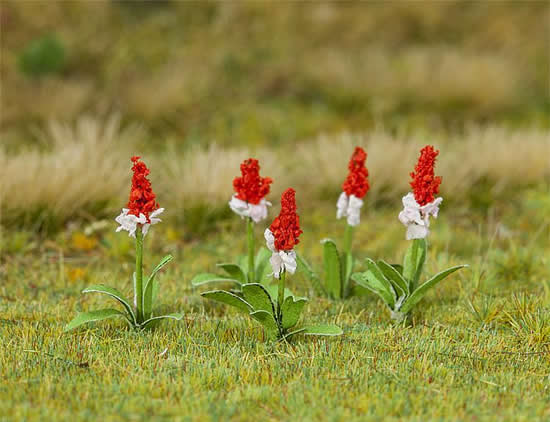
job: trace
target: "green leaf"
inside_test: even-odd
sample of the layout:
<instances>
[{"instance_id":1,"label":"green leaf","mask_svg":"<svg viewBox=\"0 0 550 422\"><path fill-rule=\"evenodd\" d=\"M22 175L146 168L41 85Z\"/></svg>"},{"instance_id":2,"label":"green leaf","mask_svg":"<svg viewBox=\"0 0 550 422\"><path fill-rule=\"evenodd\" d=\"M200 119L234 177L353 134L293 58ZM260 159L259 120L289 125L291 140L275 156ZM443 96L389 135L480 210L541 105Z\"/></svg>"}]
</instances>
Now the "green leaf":
<instances>
[{"instance_id":1,"label":"green leaf","mask_svg":"<svg viewBox=\"0 0 550 422\"><path fill-rule=\"evenodd\" d=\"M199 286L210 283L223 282L241 284L238 280L224 276L219 275L210 273L202 273L197 275L191 280L191 284L196 287Z\"/></svg>"},{"instance_id":2,"label":"green leaf","mask_svg":"<svg viewBox=\"0 0 550 422\"><path fill-rule=\"evenodd\" d=\"M173 314L169 314L160 316L152 317L145 321L141 324L141 328L146 328L146 326L155 321L158 321L164 319L173 319L178 321L182 319L183 319L184 315L181 313L171 313Z\"/></svg>"},{"instance_id":3,"label":"green leaf","mask_svg":"<svg viewBox=\"0 0 550 422\"><path fill-rule=\"evenodd\" d=\"M272 272L269 260L271 256L271 252L265 247L261 247L258 252L255 258L255 269L256 277L257 281L261 283L269 278L269 274Z\"/></svg>"},{"instance_id":4,"label":"green leaf","mask_svg":"<svg viewBox=\"0 0 550 422\"><path fill-rule=\"evenodd\" d=\"M302 311L304 307L308 300L304 298L295 299L292 297L287 297L284 301L282 307L282 326L285 330L290 328L297 324Z\"/></svg>"},{"instance_id":5,"label":"green leaf","mask_svg":"<svg viewBox=\"0 0 550 422\"><path fill-rule=\"evenodd\" d=\"M373 260L369 258L366 259L368 269L367 273L367 277L369 277L369 273L372 274L373 281L371 282L376 283L388 294L391 299L391 307L393 307L397 298L395 290L390 282L386 278Z\"/></svg>"},{"instance_id":6,"label":"green leaf","mask_svg":"<svg viewBox=\"0 0 550 422\"><path fill-rule=\"evenodd\" d=\"M302 254L296 253L297 261L297 268L298 272L305 274L306 278L311 282L314 289L318 294L327 295L327 293L323 287L320 280L318 275L314 272L309 264L301 255Z\"/></svg>"},{"instance_id":7,"label":"green leaf","mask_svg":"<svg viewBox=\"0 0 550 422\"><path fill-rule=\"evenodd\" d=\"M324 244L324 252L323 256L324 262L324 272L325 286L328 293L331 297L336 299L341 298L342 294L341 265L339 255L335 243L329 239L325 239L321 242Z\"/></svg>"},{"instance_id":8,"label":"green leaf","mask_svg":"<svg viewBox=\"0 0 550 422\"><path fill-rule=\"evenodd\" d=\"M202 293L201 296L213 300L224 303L237 308L244 312L249 313L253 311L253 308L250 304L240 297L230 292L225 291L221 290L215 290Z\"/></svg>"},{"instance_id":9,"label":"green leaf","mask_svg":"<svg viewBox=\"0 0 550 422\"><path fill-rule=\"evenodd\" d=\"M399 272L393 267L384 261L380 259L377 263L378 267L384 275L390 282L398 293L398 296L401 297L409 294L409 287L407 282Z\"/></svg>"},{"instance_id":10,"label":"green leaf","mask_svg":"<svg viewBox=\"0 0 550 422\"><path fill-rule=\"evenodd\" d=\"M437 274L414 290L410 297L406 299L403 305L400 310L401 312L406 314L411 310L414 305L418 303L427 292L431 288L437 284L451 274L456 271L462 268L467 267L467 265L458 265L450 268Z\"/></svg>"},{"instance_id":11,"label":"green leaf","mask_svg":"<svg viewBox=\"0 0 550 422\"><path fill-rule=\"evenodd\" d=\"M131 319L129 320L133 323L137 322L132 306L128 302L126 298L116 289L108 286L102 285L94 285L84 289L81 293L93 293L95 292L107 295L113 298L119 302L124 307Z\"/></svg>"},{"instance_id":12,"label":"green leaf","mask_svg":"<svg viewBox=\"0 0 550 422\"><path fill-rule=\"evenodd\" d=\"M282 339L281 340L289 339L291 337L298 334L302 333L307 329L303 327L298 329L297 329L284 335Z\"/></svg>"},{"instance_id":13,"label":"green leaf","mask_svg":"<svg viewBox=\"0 0 550 422\"><path fill-rule=\"evenodd\" d=\"M279 337L279 329L275 320L273 314L264 310L256 310L258 311L251 312L250 316L262 324L267 333L268 337L273 340Z\"/></svg>"},{"instance_id":14,"label":"green leaf","mask_svg":"<svg viewBox=\"0 0 550 422\"><path fill-rule=\"evenodd\" d=\"M343 334L343 330L338 326L333 324L320 324L318 325L306 326L302 332L305 335L330 336L337 336Z\"/></svg>"},{"instance_id":15,"label":"green leaf","mask_svg":"<svg viewBox=\"0 0 550 422\"><path fill-rule=\"evenodd\" d=\"M275 315L275 308L270 296L269 292L264 288L264 286L258 283L251 283L249 284L244 284L242 287L242 292L245 300L252 306L254 310L263 310L269 312L273 315Z\"/></svg>"},{"instance_id":16,"label":"green leaf","mask_svg":"<svg viewBox=\"0 0 550 422\"><path fill-rule=\"evenodd\" d=\"M152 311L154 300L155 283L155 277L158 272L168 263L174 258L170 255L166 255L160 262L153 270L146 282L143 295L143 305L142 303L144 318L150 318L152 315Z\"/></svg>"},{"instance_id":17,"label":"green leaf","mask_svg":"<svg viewBox=\"0 0 550 422\"><path fill-rule=\"evenodd\" d=\"M269 294L273 303L276 303L278 299L278 285L276 284L272 284L268 285L263 286L265 289ZM295 296L291 290L285 287L284 292L284 298L291 297L295 297L293 298L297 299L299 298Z\"/></svg>"},{"instance_id":18,"label":"green leaf","mask_svg":"<svg viewBox=\"0 0 550 422\"><path fill-rule=\"evenodd\" d=\"M127 319L126 315L122 312L118 310L114 309L103 309L99 310L79 313L76 317L65 326L64 331L66 332L78 327L79 326L90 322L99 321L115 317L121 316Z\"/></svg>"},{"instance_id":19,"label":"green leaf","mask_svg":"<svg viewBox=\"0 0 550 422\"><path fill-rule=\"evenodd\" d=\"M243 284L248 282L247 278L246 273L239 265L230 263L222 263L215 265L218 267L223 269L229 276L229 277L238 281Z\"/></svg>"},{"instance_id":20,"label":"green leaf","mask_svg":"<svg viewBox=\"0 0 550 422\"><path fill-rule=\"evenodd\" d=\"M425 239L414 239L405 254L403 266L403 277L409 282L410 290L414 289L421 275L427 252L427 243Z\"/></svg>"},{"instance_id":21,"label":"green leaf","mask_svg":"<svg viewBox=\"0 0 550 422\"><path fill-rule=\"evenodd\" d=\"M356 273L352 274L352 278L356 283L378 295L392 310L394 308L396 299L395 292L391 284L384 276L373 261L369 259L367 259L368 270L362 273Z\"/></svg>"},{"instance_id":22,"label":"green leaf","mask_svg":"<svg viewBox=\"0 0 550 422\"><path fill-rule=\"evenodd\" d=\"M398 271L400 275L403 275L403 266L399 264L390 264L394 269Z\"/></svg>"}]
</instances>

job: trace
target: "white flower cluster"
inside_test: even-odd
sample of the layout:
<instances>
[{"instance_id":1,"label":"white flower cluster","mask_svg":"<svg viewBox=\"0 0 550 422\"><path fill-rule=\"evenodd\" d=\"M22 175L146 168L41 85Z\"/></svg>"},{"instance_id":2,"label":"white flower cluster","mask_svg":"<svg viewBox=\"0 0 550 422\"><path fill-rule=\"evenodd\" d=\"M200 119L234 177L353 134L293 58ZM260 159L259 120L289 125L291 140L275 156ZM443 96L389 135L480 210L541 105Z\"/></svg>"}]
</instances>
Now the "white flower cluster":
<instances>
[{"instance_id":1,"label":"white flower cluster","mask_svg":"<svg viewBox=\"0 0 550 422\"><path fill-rule=\"evenodd\" d=\"M237 199L237 194L234 194L231 199L229 203L230 209L243 218L249 217L256 223L257 223L267 218L268 213L267 206L271 206L271 203L262 198L259 204L251 204L238 198Z\"/></svg>"},{"instance_id":2,"label":"white flower cluster","mask_svg":"<svg viewBox=\"0 0 550 422\"><path fill-rule=\"evenodd\" d=\"M272 233L269 228L265 230L264 235L266 242L267 246L272 253L270 260L271 265L273 270L273 274L275 278L279 279L282 272L285 270L291 274L295 273L297 266L296 257L296 253L294 250L288 251L280 251L276 249L274 244L275 240L273 233Z\"/></svg>"},{"instance_id":3,"label":"white flower cluster","mask_svg":"<svg viewBox=\"0 0 550 422\"><path fill-rule=\"evenodd\" d=\"M408 240L425 238L429 233L429 217L432 216L437 219L439 210L439 206L444 199L440 197L431 202L423 206L419 205L416 200L413 193L409 193L401 199L404 207L404 208L399 215L399 220L407 227L406 238Z\"/></svg>"},{"instance_id":4,"label":"white flower cluster","mask_svg":"<svg viewBox=\"0 0 550 422\"><path fill-rule=\"evenodd\" d=\"M360 210L363 205L363 200L353 195L348 196L345 192L342 192L337 202L337 220L343 217L347 217L347 223L351 226L357 226L360 221Z\"/></svg>"},{"instance_id":5,"label":"white flower cluster","mask_svg":"<svg viewBox=\"0 0 550 422\"><path fill-rule=\"evenodd\" d=\"M148 223L145 214L140 213L139 217L132 214L128 214L129 209L123 207L121 214L117 216L115 220L120 226L116 228L116 232L123 230L129 231L129 236L134 237L138 224L142 224L142 232L145 237L148 231L150 226L161 222L161 219L157 218L164 210L164 208L160 208L151 213L149 217L150 222Z\"/></svg>"}]
</instances>

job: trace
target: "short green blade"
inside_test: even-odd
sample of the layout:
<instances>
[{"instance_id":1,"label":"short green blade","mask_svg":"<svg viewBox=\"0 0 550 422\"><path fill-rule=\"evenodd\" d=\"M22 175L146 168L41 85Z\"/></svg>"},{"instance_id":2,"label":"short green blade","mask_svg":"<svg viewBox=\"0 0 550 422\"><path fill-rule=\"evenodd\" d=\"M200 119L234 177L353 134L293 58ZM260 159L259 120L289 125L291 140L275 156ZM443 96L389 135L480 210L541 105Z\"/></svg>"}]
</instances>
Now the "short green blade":
<instances>
[{"instance_id":1,"label":"short green blade","mask_svg":"<svg viewBox=\"0 0 550 422\"><path fill-rule=\"evenodd\" d=\"M317 325L313 325L304 327L302 334L306 335L327 336L338 336L343 334L343 330L338 326L334 324L319 324Z\"/></svg>"},{"instance_id":2,"label":"short green blade","mask_svg":"<svg viewBox=\"0 0 550 422\"><path fill-rule=\"evenodd\" d=\"M411 309L415 305L422 299L429 289L433 287L448 276L454 272L462 268L467 267L467 265L458 265L450 268L437 274L421 285L407 298L401 308L401 312L407 314Z\"/></svg>"},{"instance_id":3,"label":"short green blade","mask_svg":"<svg viewBox=\"0 0 550 422\"><path fill-rule=\"evenodd\" d=\"M263 310L269 312L273 315L275 315L275 308L270 296L269 292L264 288L264 286L258 283L250 283L242 285L242 292L245 300L252 306L254 310Z\"/></svg>"},{"instance_id":4,"label":"short green blade","mask_svg":"<svg viewBox=\"0 0 550 422\"><path fill-rule=\"evenodd\" d=\"M202 293L201 296L213 300L235 307L244 312L249 313L253 311L253 308L250 304L240 297L230 292L222 290L215 290Z\"/></svg>"},{"instance_id":5,"label":"short green blade","mask_svg":"<svg viewBox=\"0 0 550 422\"><path fill-rule=\"evenodd\" d=\"M342 272L340 259L336 245L331 239L325 239L322 241L323 245L324 275L325 286L328 293L332 298L337 299L342 298Z\"/></svg>"},{"instance_id":6,"label":"short green blade","mask_svg":"<svg viewBox=\"0 0 550 422\"><path fill-rule=\"evenodd\" d=\"M113 298L119 302L125 309L131 319L132 323L135 323L136 321L135 315L132 307L122 293L116 289L108 286L102 285L95 285L85 288L81 293L99 293L104 294Z\"/></svg>"},{"instance_id":7,"label":"short green blade","mask_svg":"<svg viewBox=\"0 0 550 422\"><path fill-rule=\"evenodd\" d=\"M294 297L288 297L283 301L282 312L282 325L285 330L290 328L297 324L301 314L304 307L308 299L302 298L295 299Z\"/></svg>"},{"instance_id":8,"label":"short green blade","mask_svg":"<svg viewBox=\"0 0 550 422\"><path fill-rule=\"evenodd\" d=\"M67 324L64 329L65 332L72 330L84 324L92 322L99 321L115 317L121 316L127 318L125 314L119 310L108 308L94 311L78 313L76 317Z\"/></svg>"}]
</instances>

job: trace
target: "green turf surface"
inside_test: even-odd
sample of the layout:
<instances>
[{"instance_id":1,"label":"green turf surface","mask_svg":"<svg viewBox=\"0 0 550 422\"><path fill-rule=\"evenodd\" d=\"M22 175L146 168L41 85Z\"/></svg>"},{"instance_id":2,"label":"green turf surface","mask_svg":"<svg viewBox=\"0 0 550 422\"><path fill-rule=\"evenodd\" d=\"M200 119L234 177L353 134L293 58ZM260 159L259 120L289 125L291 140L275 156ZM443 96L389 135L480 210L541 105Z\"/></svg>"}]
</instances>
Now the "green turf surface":
<instances>
[{"instance_id":1,"label":"green turf surface","mask_svg":"<svg viewBox=\"0 0 550 422\"><path fill-rule=\"evenodd\" d=\"M160 299L166 311L185 311L183 322L164 322L156 330L137 334L120 321L103 322L64 335L63 326L79 311L112 305L106 298L78 293L87 285L99 282L112 285L127 293L131 291L132 241L123 234L111 233L115 223L90 236L66 231L47 241L31 236L24 241L13 232L4 232L0 296L0 400L3 405L0 420L163 420L415 420L479 420L542 421L550 418L550 274L547 188L543 186L519 196L498 209L471 212L444 206L438 220L433 222L426 272L430 274L443 267L466 262L472 267L456 274L431 291L414 312L411 327L392 326L387 311L376 297L367 295L340 302L314 297L300 274L289 278L290 288L311 298L303 317L310 322L333 322L342 326L346 335L335 338L296 338L290 343L267 344L260 325L227 307L201 299L188 283L195 273L211 269L223 257L234 258L245 248L244 225L236 216L220 222L199 241L184 242L172 227L156 225L146 239L146 270L164 253L173 252L177 257L160 276ZM354 239L355 255L398 261L405 249L404 230L395 217L399 209L367 209ZM333 220L331 203L302 211L304 235L298 249L320 267L321 249L318 240L329 235L338 240L344 224Z\"/></svg>"}]
</instances>

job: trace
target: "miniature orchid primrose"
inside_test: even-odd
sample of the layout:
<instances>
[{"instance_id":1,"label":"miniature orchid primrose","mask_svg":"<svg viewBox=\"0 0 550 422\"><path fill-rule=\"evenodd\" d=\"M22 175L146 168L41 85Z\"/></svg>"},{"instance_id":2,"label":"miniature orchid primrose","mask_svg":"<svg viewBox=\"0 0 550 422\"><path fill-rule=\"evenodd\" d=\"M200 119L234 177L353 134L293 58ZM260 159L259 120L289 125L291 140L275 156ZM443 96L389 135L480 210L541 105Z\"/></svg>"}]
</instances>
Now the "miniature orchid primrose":
<instances>
[{"instance_id":1,"label":"miniature orchid primrose","mask_svg":"<svg viewBox=\"0 0 550 422\"><path fill-rule=\"evenodd\" d=\"M254 224L263 221L268 216L268 207L272 204L264 199L269 192L273 180L268 177L260 177L259 172L260 168L258 160L249 158L240 165L241 177L236 177L233 182L235 193L229 202L229 208L246 221L247 229L247 257L241 258L239 264L223 263L217 265L227 273L223 275L205 273L199 274L193 278L192 285L197 286L214 282L233 283L239 289L242 284L248 283L261 282L266 279L269 272L268 267L269 251L262 247L255 256Z\"/></svg>"},{"instance_id":2,"label":"miniature orchid primrose","mask_svg":"<svg viewBox=\"0 0 550 422\"><path fill-rule=\"evenodd\" d=\"M139 157L135 156L130 159L133 163L133 169L132 185L128 205L115 220L119 225L117 232L123 230L128 231L129 236L136 239L136 269L133 276L134 284L134 300L133 307L128 301L117 289L102 285L95 285L84 289L83 293L95 292L105 294L117 300L122 306L125 312L114 309L105 309L80 313L65 327L66 332L88 322L103 320L114 317L124 317L131 327L138 329L144 329L154 322L165 318L179 320L183 318L182 314L177 313L159 316L154 316L153 311L154 302L159 289L158 283L155 279L156 274L172 259L171 255L165 256L149 276L145 284L143 284L143 239L151 226L161 221L158 217L164 210L156 201L156 196L147 177L149 174L149 170Z\"/></svg>"},{"instance_id":3,"label":"miniature orchid primrose","mask_svg":"<svg viewBox=\"0 0 550 422\"><path fill-rule=\"evenodd\" d=\"M434 175L434 169L436 158L439 152L434 150L433 146L426 146L421 151L420 157L414 172L411 173L412 180L410 184L413 189L414 193L409 193L403 197L402 201L404 208L399 215L399 220L407 227L406 238L408 240L425 238L429 233L429 216L438 217L439 207L443 200L441 197L435 198L439 191L439 187L441 183L441 177Z\"/></svg>"},{"instance_id":4,"label":"miniature orchid primrose","mask_svg":"<svg viewBox=\"0 0 550 422\"><path fill-rule=\"evenodd\" d=\"M337 220L346 217L347 222L344 237L344 244L343 253L340 255L334 241L330 239L321 240L324 245L324 276L322 282L302 256L297 257L302 270L320 293L336 299L347 298L352 292L349 280L353 270L354 260L351 252L353 232L354 228L360 223L360 210L364 203L363 199L370 188L368 177L369 173L365 165L367 154L361 147L356 147L348 164L349 173L342 186L343 190L337 201Z\"/></svg>"},{"instance_id":5,"label":"miniature orchid primrose","mask_svg":"<svg viewBox=\"0 0 550 422\"><path fill-rule=\"evenodd\" d=\"M342 330L337 326L332 324L308 326L296 329L302 311L308 299L294 296L285 286L286 273L294 274L296 267L296 256L294 248L299 242L299 237L302 232L299 223L299 217L296 212L295 191L291 187L283 193L281 199L281 211L270 226L264 233L268 247L272 254L270 261L273 275L278 281L278 285L263 285L259 283L245 283L240 292L218 290L201 293L204 297L227 304L247 313L255 320L261 323L264 328L268 338L272 340L285 340L297 334L333 336L342 334Z\"/></svg>"},{"instance_id":6,"label":"miniature orchid primrose","mask_svg":"<svg viewBox=\"0 0 550 422\"><path fill-rule=\"evenodd\" d=\"M436 198L441 182L441 177L435 175L434 169L436 158L439 153L431 146L425 146L421 151L415 171L411 173L412 180L410 184L414 192L407 194L403 199L404 210L399 213L399 220L407 227L406 238L413 241L406 253L403 265L391 265L382 260L376 261L366 258L367 271L353 274L352 278L355 282L380 296L390 310L391 318L398 323L406 320L412 308L422 299L429 289L454 272L466 266L462 265L452 267L437 274L422 284L418 285L427 254L427 243L426 238L429 233L429 216L437 217L442 198Z\"/></svg>"}]
</instances>

